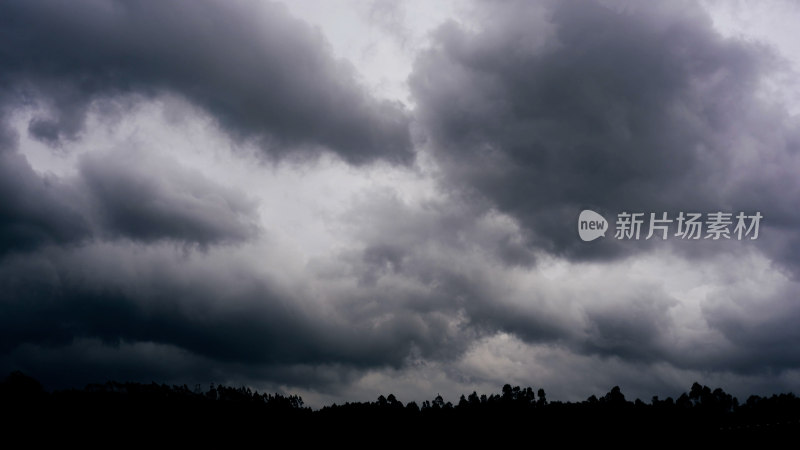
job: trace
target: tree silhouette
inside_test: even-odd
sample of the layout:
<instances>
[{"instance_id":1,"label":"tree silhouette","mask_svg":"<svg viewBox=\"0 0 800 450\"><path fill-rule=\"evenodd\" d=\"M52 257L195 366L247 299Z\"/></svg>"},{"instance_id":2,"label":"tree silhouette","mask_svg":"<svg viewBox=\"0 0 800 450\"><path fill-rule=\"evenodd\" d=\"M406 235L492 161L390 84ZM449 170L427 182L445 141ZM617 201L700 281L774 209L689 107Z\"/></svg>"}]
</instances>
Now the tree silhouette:
<instances>
[{"instance_id":1,"label":"tree silhouette","mask_svg":"<svg viewBox=\"0 0 800 450\"><path fill-rule=\"evenodd\" d=\"M438 393L433 400L403 404L394 394L379 395L374 402L335 404L314 411L304 406L302 398L292 395L260 393L245 386L235 387L212 384L207 391L182 385L147 384L110 382L88 385L82 390L46 392L36 380L16 371L0 383L0 407L17 423L77 429L91 422L95 428L117 433L134 425L140 429L152 429L164 433L177 430L198 429L197 424L216 424L202 429L209 437L236 430L268 426L279 432L298 429L301 440L309 437L307 430L322 430L310 438L341 435L341 430L360 429L359 433L375 433L383 438L388 435L412 436L416 433L434 433L443 438L461 437L471 444L464 429L487 430L491 435L511 438L509 431L534 426L550 436L561 436L574 439L611 433L648 438L671 436L686 437L706 436L718 443L725 439L735 441L743 436L774 436L797 434L800 421L800 399L790 393L767 397L751 396L743 404L720 388L713 389L696 382L674 402L670 396L663 400L653 395L649 404L639 399L628 401L618 385L601 397L592 395L582 402L573 403L547 400L544 390L504 385L497 394L462 394L455 406Z\"/></svg>"}]
</instances>

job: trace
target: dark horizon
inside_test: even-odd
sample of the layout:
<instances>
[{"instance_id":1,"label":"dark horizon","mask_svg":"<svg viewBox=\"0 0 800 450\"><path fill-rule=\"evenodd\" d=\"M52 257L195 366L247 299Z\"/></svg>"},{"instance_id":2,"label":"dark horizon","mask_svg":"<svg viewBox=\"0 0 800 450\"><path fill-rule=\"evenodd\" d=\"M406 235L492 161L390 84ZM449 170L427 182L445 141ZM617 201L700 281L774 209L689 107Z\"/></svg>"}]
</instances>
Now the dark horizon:
<instances>
[{"instance_id":1,"label":"dark horizon","mask_svg":"<svg viewBox=\"0 0 800 450\"><path fill-rule=\"evenodd\" d=\"M776 392L766 395L750 394L740 401L738 397L730 395L721 387L712 388L698 381L693 382L690 388L675 398L669 396L661 398L656 394L647 399L635 398L631 400L625 397L623 390L618 386L610 387L605 394L599 393L591 395L585 399L576 401L566 401L549 397L544 387L514 386L506 383L497 392L481 393L475 391L462 393L456 401L443 397L437 393L434 397L419 402L412 400L404 402L390 392L383 392L375 399L365 401L347 400L341 403L332 403L315 408L305 404L301 396L288 392L261 392L246 385L234 386L212 383L208 386L192 385L186 383L170 385L166 383L111 380L89 383L84 386L59 389L48 389L36 379L20 371L14 371L0 381L0 400L7 400L21 396L44 394L55 395L70 393L110 393L133 394L149 388L158 389L177 390L208 398L212 392L223 391L250 396L268 396L291 401L291 407L319 411L347 405L375 405L382 406L400 404L405 408L412 408L412 403L416 409L465 407L465 402L472 404L476 399L483 404L509 397L537 405L552 404L595 403L625 403L655 406L660 404L677 405L688 402L693 406L699 406L702 402L701 397L710 395L725 399L726 406L723 411L731 412L738 407L770 399L781 398L796 399L797 403L790 413L796 415L800 425L800 398L792 392ZM214 399L221 400L225 396L217 395Z\"/></svg>"},{"instance_id":2,"label":"dark horizon","mask_svg":"<svg viewBox=\"0 0 800 450\"><path fill-rule=\"evenodd\" d=\"M343 439L352 445L369 437L401 432L400 439L410 441L437 434L451 441L470 441L481 436L464 436L465 427L479 426L484 437L506 440L504 429L540 429L539 440L571 442L606 438L611 432L626 437L678 441L682 439L711 439L716 442L748 438L773 440L793 436L800 427L800 399L792 394L782 394L764 398L752 395L743 402L721 390L695 383L677 399L653 397L649 402L628 400L617 385L603 395L593 395L581 402L562 402L548 399L545 389L504 385L499 393L461 395L456 404L438 396L431 400L404 403L392 394L381 395L374 401L327 405L315 410L304 405L301 396L260 393L245 387L211 386L206 390L186 386L111 382L87 386L83 389L46 393L35 379L16 371L0 382L0 403L14 425L61 432L63 438L80 437L83 441L96 439L133 429L139 430L137 439L153 437L188 440L199 437L198 422L214 423L213 429L203 429L202 439L241 439L235 430L251 429L265 435L303 432L295 437L306 443L318 441L330 444Z\"/></svg>"}]
</instances>

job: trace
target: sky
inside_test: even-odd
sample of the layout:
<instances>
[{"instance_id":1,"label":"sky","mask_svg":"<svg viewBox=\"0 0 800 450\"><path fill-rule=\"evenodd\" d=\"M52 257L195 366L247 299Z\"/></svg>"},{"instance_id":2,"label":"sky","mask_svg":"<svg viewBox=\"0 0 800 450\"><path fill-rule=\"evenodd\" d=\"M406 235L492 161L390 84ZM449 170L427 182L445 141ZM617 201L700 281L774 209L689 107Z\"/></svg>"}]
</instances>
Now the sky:
<instances>
[{"instance_id":1,"label":"sky","mask_svg":"<svg viewBox=\"0 0 800 450\"><path fill-rule=\"evenodd\" d=\"M800 49L796 34L800 6L793 2L593 1L291 1L8 0L0 3L0 373L21 369L54 390L113 380L208 386L211 382L300 395L309 406L372 400L392 392L403 402L497 392L506 383L545 389L550 400L579 401L619 386L629 398L678 396L696 381L741 396L800 391ZM578 218L582 210L593 210L608 221L605 235L588 242L580 238ZM624 213L644 213L640 239L613 232ZM679 235L679 216L697 212L706 228L698 240ZM729 236L707 236L711 213L730 213ZM758 231L736 238L738 214L761 217ZM670 219L668 233L646 238L651 216Z\"/></svg>"}]
</instances>

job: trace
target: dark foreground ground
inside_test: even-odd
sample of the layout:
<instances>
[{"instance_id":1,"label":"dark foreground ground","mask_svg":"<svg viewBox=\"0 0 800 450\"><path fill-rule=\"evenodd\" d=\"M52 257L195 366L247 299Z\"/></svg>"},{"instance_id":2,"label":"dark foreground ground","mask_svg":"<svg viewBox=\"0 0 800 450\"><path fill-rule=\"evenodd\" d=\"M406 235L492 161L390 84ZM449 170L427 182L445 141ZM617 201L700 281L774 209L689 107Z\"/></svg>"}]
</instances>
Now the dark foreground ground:
<instances>
[{"instance_id":1,"label":"dark foreground ground","mask_svg":"<svg viewBox=\"0 0 800 450\"><path fill-rule=\"evenodd\" d=\"M344 444L351 447L369 447L406 445L441 446L479 444L533 447L545 444L612 445L637 448L662 443L717 445L735 443L794 443L800 434L800 399L791 393L764 397L752 396L742 403L720 389L713 390L697 383L678 398L628 401L617 386L605 395L576 403L548 401L544 390L504 386L500 393L488 396L464 395L454 404L439 397L421 404L401 402L392 395L380 396L375 402L332 405L315 411L303 405L301 397L276 394L263 394L244 388L217 386L205 390L183 386L110 382L77 390L46 392L35 379L13 372L0 385L3 436L31 444L41 441L98 443L113 446L133 442L213 443L268 446Z\"/></svg>"}]
</instances>

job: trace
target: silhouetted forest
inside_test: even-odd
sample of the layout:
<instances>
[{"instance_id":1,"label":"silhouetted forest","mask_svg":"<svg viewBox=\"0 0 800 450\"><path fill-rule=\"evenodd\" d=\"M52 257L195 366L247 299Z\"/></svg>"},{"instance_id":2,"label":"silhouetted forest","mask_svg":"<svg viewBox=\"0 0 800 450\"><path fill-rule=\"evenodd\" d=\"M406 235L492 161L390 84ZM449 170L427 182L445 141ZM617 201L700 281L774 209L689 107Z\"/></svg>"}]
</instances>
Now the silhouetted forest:
<instances>
[{"instance_id":1,"label":"silhouetted forest","mask_svg":"<svg viewBox=\"0 0 800 450\"><path fill-rule=\"evenodd\" d=\"M566 442L642 438L676 439L703 437L718 439L749 437L794 437L800 428L800 399L791 393L767 397L751 396L742 402L719 388L714 389L695 383L677 399L653 397L649 402L628 400L617 386L599 397L593 395L583 402L549 401L543 389L505 385L499 393L489 395L467 394L452 403L439 396L421 403L403 403L393 395L379 396L375 402L350 402L314 410L305 406L300 396L260 393L245 387L211 386L207 389L175 385L108 382L88 385L84 389L47 392L38 381L19 372L13 372L0 385L0 402L7 427L28 426L59 431L62 435L76 437L88 432L117 436L150 433L191 436L195 438L220 437L231 431L289 433L293 439L330 442L378 436L392 440L411 440L423 436L434 436L442 442L489 440L557 438Z\"/></svg>"}]
</instances>

